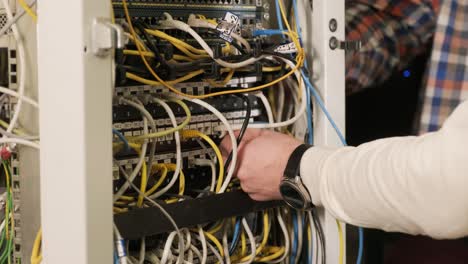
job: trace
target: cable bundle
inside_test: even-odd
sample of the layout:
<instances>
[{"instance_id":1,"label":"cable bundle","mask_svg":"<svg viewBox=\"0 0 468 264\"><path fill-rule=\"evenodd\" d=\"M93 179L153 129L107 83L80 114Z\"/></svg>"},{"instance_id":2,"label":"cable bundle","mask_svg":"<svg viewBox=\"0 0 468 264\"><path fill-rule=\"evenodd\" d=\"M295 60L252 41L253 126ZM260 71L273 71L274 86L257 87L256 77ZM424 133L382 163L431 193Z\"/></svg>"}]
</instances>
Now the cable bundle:
<instances>
[{"instance_id":1,"label":"cable bundle","mask_svg":"<svg viewBox=\"0 0 468 264\"><path fill-rule=\"evenodd\" d=\"M216 36L216 21L197 14L190 15L186 23L166 12L158 27L150 27L143 23L135 23L129 12L126 0L122 0L126 19L122 23L127 29L131 45L120 54L125 58L117 68L123 70L124 80L165 89L164 95L118 97L118 103L133 108L141 114L142 134L129 136L116 129L112 131L115 136L114 153L124 151L136 153L136 164L131 169L117 166L124 182L116 188L113 199L115 213L124 213L134 208L147 207L158 207L171 222L175 229L155 245L151 245L153 238L142 238L138 241L125 241L114 224L115 263L251 263L298 263L301 258L317 263L325 261L325 244L323 231L316 211L306 213L294 212L281 208L265 211L192 228L180 228L160 204L198 198L187 194L186 186L188 181L184 173L186 165L183 160L184 142L195 139L209 154L195 160L192 164L209 168L211 181L197 196L226 192L240 188L234 177L237 161L238 147L247 128L276 129L303 139L306 134L312 139L311 95L332 119L324 108L307 75L304 52L301 45L300 30L291 28L282 1L276 1L280 26L279 30L253 32L253 36L261 43L265 35L282 35L285 42L280 46L259 45L237 33L232 34L233 42L225 42L219 45L211 45L195 29L203 29ZM2 0L7 9L8 23L13 31L18 47L18 55L21 66L18 92L0 86L2 97L9 96L16 97L18 102L10 123L3 123L1 143L16 143L39 149L38 137L27 134L16 126L23 102L39 109L38 102L25 96L24 77L24 45L14 22L25 12L36 21L38 16L22 1L18 1L25 11L14 17L8 9L8 1ZM217 117L220 126L214 127L215 133L226 134L230 139L233 151L224 158L213 137L191 127L193 105L204 108ZM13 221L9 161L4 161L7 190L6 216L0 229L2 233L1 243L6 242L5 250L0 257L0 263L11 259ZM204 99L216 98L222 95L232 95L241 99L245 108L244 120L240 123L233 122ZM171 137L175 140L174 163L156 161L158 142L166 137ZM267 116L268 122L253 121L251 117L253 107L248 97L249 92L258 97ZM153 114L147 107L150 102L162 107L167 114L171 128L159 128ZM185 92L177 85L192 81L207 83L211 88L199 94ZM235 87L236 77L259 70L262 78L245 86ZM40 245L42 232L38 231L31 259L32 263L41 263ZM175 117L174 105L184 110L185 118ZM175 31L185 34L186 38L180 39L170 34ZM286 52L277 51L286 44L293 50ZM166 56L164 46L173 51L172 56ZM283 30L283 22L288 30ZM240 128L239 134L233 133Z\"/></svg>"},{"instance_id":2,"label":"cable bundle","mask_svg":"<svg viewBox=\"0 0 468 264\"><path fill-rule=\"evenodd\" d=\"M205 187L208 192L222 193L237 187L232 180L237 160L237 146L241 143L243 134L247 128L263 128L278 129L303 138L307 131L312 132L311 127L304 113L310 113L310 100L308 79L301 70L304 60L304 53L301 47L298 30L293 31L289 25L281 1L277 1L280 14L288 30L274 31L290 39L296 49L294 57L267 50L249 58L245 55L254 49L247 40L236 34L234 38L238 45L227 43L221 50L221 57L213 49L193 28L215 29L215 22L200 15L190 15L187 23L175 19L168 13L164 13L165 19L160 21L160 28L148 28L141 24L137 23L138 35L134 26L125 0L123 4L129 36L137 50L126 49L123 54L127 56L139 56L145 68L136 70L129 66L125 76L130 80L157 87L164 87L180 98L177 102L185 111L186 117L184 123L178 124L170 107L161 98L154 101L163 106L171 121L173 128L149 131L151 127L146 128L142 136L129 136L124 139L117 134L119 142L114 145L120 149L126 144L140 149L138 153L145 153L148 142L174 133L176 141L176 157L180 156L181 141L196 139L203 148L212 150L215 155L208 158L195 160L195 164L209 167L212 175L210 185ZM250 263L254 262L277 263L298 263L304 248L308 248L307 258L312 260L313 251L322 256L322 264L325 259L325 248L323 231L315 211L307 214L297 213L287 213L283 208L249 216L223 220L204 227L200 226L196 229L180 229L167 235L164 245L146 251L145 238L141 239L140 252L124 258L127 262L143 263L144 260L154 263L215 263ZM168 167L163 164L145 166L144 155L140 155L139 160L129 176L121 166L120 170L127 181L119 190L114 198L116 212L125 212L125 206L150 206L158 203L150 200L170 196L164 201L173 202L183 199L193 199L184 195L182 184L178 195L168 192L178 179L181 185L184 164L179 163L170 165L176 172L166 186L160 189L167 176ZM189 128L191 115L185 102L201 106L211 112L220 120L222 124L214 129L221 133L228 133L233 149L225 161L215 142L210 137L199 131ZM237 73L242 73L244 68L259 63L268 63L261 66L266 75L270 70L269 62L281 66L274 71L280 71L280 75L273 80L253 87L235 89L225 88ZM215 107L200 99L205 99L228 94L239 94L246 107L245 118L243 124L232 124ZM217 63L223 73L228 73L223 81L203 79L206 70L201 67L197 70L190 71L184 75L180 73L172 74L174 79L165 81L156 73L156 69L165 74L172 64L188 69L194 65L201 65ZM270 89L256 93L268 117L268 122L251 122L251 103L243 94L259 91L266 88ZM193 94L182 92L175 84L201 79L215 88L224 89L201 94ZM160 51L154 44L165 41L177 51L169 61L159 55ZM146 116L144 106L136 104L135 99L120 99L121 103L135 107L142 115L145 126L151 118ZM199 46L199 48L164 31L170 29L187 33ZM148 175L147 166L151 174L157 173L160 177L149 193L145 193ZM228 61L221 58L228 55L234 50L242 55L237 62ZM123 195L130 185L138 195L134 197ZM261 215L261 231L257 227L257 222L249 218ZM134 182L138 175L142 179L139 188ZM232 130L241 129L237 139ZM179 241L178 248L173 245L174 241ZM278 238L278 233L282 233L282 238ZM150 203L139 203L144 200ZM307 242L308 247L302 247ZM124 260L118 256L117 260Z\"/></svg>"}]
</instances>

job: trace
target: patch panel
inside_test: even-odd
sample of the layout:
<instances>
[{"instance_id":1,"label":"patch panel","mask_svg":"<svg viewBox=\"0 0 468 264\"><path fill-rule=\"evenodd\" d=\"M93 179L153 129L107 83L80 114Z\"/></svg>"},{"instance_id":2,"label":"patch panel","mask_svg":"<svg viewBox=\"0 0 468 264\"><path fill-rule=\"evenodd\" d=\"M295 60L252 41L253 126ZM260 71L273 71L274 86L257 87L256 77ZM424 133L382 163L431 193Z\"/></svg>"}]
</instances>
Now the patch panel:
<instances>
[{"instance_id":1,"label":"patch panel","mask_svg":"<svg viewBox=\"0 0 468 264\"><path fill-rule=\"evenodd\" d=\"M286 73L282 60L270 58L273 40L265 38L254 38L252 32L257 29L269 28L269 5L260 0L232 1L203 0L147 1L128 1L129 12L145 51L153 53L147 56L149 63L160 78L170 82L173 88L186 95L202 96L225 90L231 91L254 87L279 78ZM215 151L217 146L212 148L200 139L181 137L181 170L185 176L183 196L179 195L181 179L174 183L170 173L163 181L162 186L173 185L156 201L165 207L181 228L203 224L209 231L218 220L242 215L250 219L249 223L257 234L256 223L249 218L256 216L256 212L281 206L278 202L257 203L251 200L246 194L239 192L239 182L233 179L226 163L224 174L218 167ZM124 50L116 53L117 78L113 101L113 128L130 139L143 134L142 112L124 100L138 99L155 120L157 133L173 128L172 121L163 107L153 102L152 98L166 99L174 97L174 92L154 81L155 77L144 66L134 40L130 40ZM114 221L125 238L129 239L129 255L137 255L141 245L139 240L131 240L145 236L147 251L156 252L163 248L168 236L162 233L174 230L155 208L136 208L119 199L115 207ZM237 128L246 122L267 124L271 114L271 107L266 99L254 93L248 93L250 118L246 120L247 106L242 97L231 95L205 96L203 102L219 111L231 125ZM189 100L183 100L191 114L191 120L181 131L196 130L209 137L216 145L220 145L223 124L218 117L206 108ZM127 182L124 174L133 175L137 166L149 161L150 147L142 161L137 151L121 148L114 155L113 177L115 192L120 193ZM152 160L158 164L176 164L176 150L175 135L171 134L153 139L156 152ZM223 25L222 19L228 12L234 14L238 25L233 30L241 38L229 43L211 26L206 26L202 20ZM206 44L182 30L169 27L165 28L158 23L166 19L165 12L177 20L187 23ZM132 181L137 186L155 186L160 174L148 175L140 173ZM121 23L127 31L130 23L125 18L121 1L112 1L117 23ZM182 124L187 114L181 106L175 103L167 102L174 113L177 124ZM223 67L217 62L218 58L233 64L242 62L250 57L260 59L238 67ZM214 177L217 181L216 194L206 191ZM198 166L201 159L215 162L215 171L209 166ZM124 195L136 197L139 192L129 187ZM177 202L167 204L163 202L167 198L179 198ZM148 219L157 219L158 224L147 222ZM203 263L216 263L212 255L209 261ZM184 81L176 81L185 76L191 76ZM224 206L231 203L237 205L231 208ZM153 32L150 37L144 33ZM216 236L221 237L221 233L217 231ZM192 219L185 219L191 214ZM192 76L193 72L200 72Z\"/></svg>"},{"instance_id":2,"label":"patch panel","mask_svg":"<svg viewBox=\"0 0 468 264\"><path fill-rule=\"evenodd\" d=\"M14 220L14 229L13 252L13 263L20 264L23 252L22 249L22 225L21 208L19 207L15 209L13 214ZM17 154L13 154L11 164L12 171L11 180L13 199L13 204L20 205L21 195L21 179L19 173L19 160Z\"/></svg>"},{"instance_id":3,"label":"patch panel","mask_svg":"<svg viewBox=\"0 0 468 264\"><path fill-rule=\"evenodd\" d=\"M163 19L163 12L168 12L175 17L180 18L187 18L188 14L192 13L204 15L209 18L221 18L227 10L248 19L262 19L262 13L265 11L260 0L236 0L232 1L212 0L162 0L160 1L129 1L129 9L132 14L132 16L143 20L149 24L156 24L158 19ZM124 14L121 1L113 1L113 5L115 10L115 16L118 18L123 18Z\"/></svg>"},{"instance_id":4,"label":"patch panel","mask_svg":"<svg viewBox=\"0 0 468 264\"><path fill-rule=\"evenodd\" d=\"M158 27L158 21L164 19L164 12L169 13L175 19L187 21L189 14L201 15L209 19L221 19L227 12L231 12L239 17L238 27L236 32L247 39L252 39L252 32L256 29L260 29L264 23L266 18L265 13L269 11L263 7L261 0L231 1L225 1L215 0L211 1L199 0L183 0L167 1L135 1L129 2L129 8L134 19L151 27ZM215 37L205 29L194 28L209 44L218 43L223 43L223 40ZM184 40L191 44L195 42L184 33L177 30L159 28L161 30L173 36ZM118 20L124 17L121 1L113 1L115 15Z\"/></svg>"},{"instance_id":5,"label":"patch panel","mask_svg":"<svg viewBox=\"0 0 468 264\"><path fill-rule=\"evenodd\" d=\"M115 88L115 96L122 96L126 97L131 96L140 96L151 95L157 96L172 95L164 86L160 85L145 85L137 84L133 82L130 82L125 85L122 85ZM203 95L209 93L213 89L210 84L205 81L195 81L185 82L179 83L174 85L174 88L184 93L198 95ZM253 77L252 73L242 76L235 77L226 84L225 87L226 89L236 87L243 88L247 88L253 84L261 81L261 77L259 77L255 74Z\"/></svg>"},{"instance_id":6,"label":"patch panel","mask_svg":"<svg viewBox=\"0 0 468 264\"><path fill-rule=\"evenodd\" d=\"M120 131L126 136L139 136L143 134L143 123L140 112L132 107L126 105L118 104L113 106L113 128ZM222 132L217 130L222 125L216 116L203 107L187 102L187 104L192 114L191 121L185 129L196 130L200 131L217 141ZM241 124L244 122L245 110L244 102L240 98L232 96L225 96L218 99L209 99L207 101L221 112L231 124ZM145 107L152 115L156 122L158 133L172 127L171 122L163 108L155 104L145 104ZM257 121L265 121L263 110L260 100L252 94L249 98L252 109L250 122ZM158 152L174 151L175 141L172 133L166 136L157 138L157 147ZM185 113L181 107L176 104L169 103L174 112L177 122L180 123L186 118ZM198 145L194 139L188 139L182 144L183 149L197 147ZM116 155L122 157L134 156L137 154L132 151L126 151L124 150Z\"/></svg>"},{"instance_id":7,"label":"patch panel","mask_svg":"<svg viewBox=\"0 0 468 264\"><path fill-rule=\"evenodd\" d=\"M0 37L0 86L7 87L11 89L18 89L18 71L19 69L17 59L16 45L15 41L11 38L8 32Z\"/></svg>"},{"instance_id":8,"label":"patch panel","mask_svg":"<svg viewBox=\"0 0 468 264\"><path fill-rule=\"evenodd\" d=\"M209 159L213 154L213 150L205 149L196 148L189 150L182 151L182 163L184 167L184 172L186 180L186 189L189 194L194 189L202 189L209 185L211 177L211 172L209 168L197 166L194 160L201 159ZM125 181L120 172L119 167L120 165L129 175L138 162L138 158L120 158L116 157L113 168L113 178L117 186L121 186ZM154 162L160 164L166 163L167 164L175 164L176 162L175 153L171 152L161 154L154 155ZM144 161L148 161L147 157Z\"/></svg>"}]
</instances>

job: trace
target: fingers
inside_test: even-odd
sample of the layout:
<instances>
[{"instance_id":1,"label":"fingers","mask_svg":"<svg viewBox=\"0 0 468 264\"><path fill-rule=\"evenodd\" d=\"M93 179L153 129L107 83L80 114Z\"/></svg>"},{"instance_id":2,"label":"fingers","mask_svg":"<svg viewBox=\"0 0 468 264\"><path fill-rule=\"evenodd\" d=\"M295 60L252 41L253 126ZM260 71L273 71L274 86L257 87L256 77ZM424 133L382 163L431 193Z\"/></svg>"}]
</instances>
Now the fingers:
<instances>
[{"instance_id":1,"label":"fingers","mask_svg":"<svg viewBox=\"0 0 468 264\"><path fill-rule=\"evenodd\" d=\"M259 129L247 129L244 135L241 143L246 143L260 136L263 132L263 130ZM227 134L223 139L220 145L221 153L222 151L223 156L227 156L231 151L232 150L232 146L230 137ZM238 134L239 136L240 131L236 130L238 131L234 131L235 137L237 138Z\"/></svg>"},{"instance_id":2,"label":"fingers","mask_svg":"<svg viewBox=\"0 0 468 264\"><path fill-rule=\"evenodd\" d=\"M252 140L258 137L262 134L264 130L260 129L247 129L246 132L245 132L242 140L247 142Z\"/></svg>"},{"instance_id":3,"label":"fingers","mask_svg":"<svg viewBox=\"0 0 468 264\"><path fill-rule=\"evenodd\" d=\"M250 193L255 193L253 192L254 190L248 186L245 182L246 181L240 181L241 188L244 192L249 194Z\"/></svg>"},{"instance_id":4,"label":"fingers","mask_svg":"<svg viewBox=\"0 0 468 264\"><path fill-rule=\"evenodd\" d=\"M246 185L241 182L241 187L244 192L248 194L250 198L256 201L265 201L272 200L267 197L261 194L254 191Z\"/></svg>"},{"instance_id":5,"label":"fingers","mask_svg":"<svg viewBox=\"0 0 468 264\"><path fill-rule=\"evenodd\" d=\"M271 201L272 199L261 194L255 193L249 193L247 194L251 197L250 198L256 201Z\"/></svg>"}]
</instances>

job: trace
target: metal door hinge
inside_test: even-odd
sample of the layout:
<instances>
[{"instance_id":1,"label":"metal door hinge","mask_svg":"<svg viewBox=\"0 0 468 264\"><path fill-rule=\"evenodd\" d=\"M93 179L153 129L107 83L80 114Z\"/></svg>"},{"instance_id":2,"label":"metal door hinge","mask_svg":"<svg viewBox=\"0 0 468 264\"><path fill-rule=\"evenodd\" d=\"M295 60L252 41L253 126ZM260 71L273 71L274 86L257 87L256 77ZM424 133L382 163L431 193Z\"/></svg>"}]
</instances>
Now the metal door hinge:
<instances>
[{"instance_id":1,"label":"metal door hinge","mask_svg":"<svg viewBox=\"0 0 468 264\"><path fill-rule=\"evenodd\" d=\"M113 49L123 49L127 40L123 29L118 25L111 23L110 19L104 18L95 18L93 22L92 29L92 50L93 54L100 57L104 57L110 54Z\"/></svg>"},{"instance_id":2,"label":"metal door hinge","mask_svg":"<svg viewBox=\"0 0 468 264\"><path fill-rule=\"evenodd\" d=\"M329 45L332 50L334 50L338 48L347 51L359 51L361 47L361 42L360 40L354 41L339 41L336 37L332 37L331 39L330 37Z\"/></svg>"}]
</instances>

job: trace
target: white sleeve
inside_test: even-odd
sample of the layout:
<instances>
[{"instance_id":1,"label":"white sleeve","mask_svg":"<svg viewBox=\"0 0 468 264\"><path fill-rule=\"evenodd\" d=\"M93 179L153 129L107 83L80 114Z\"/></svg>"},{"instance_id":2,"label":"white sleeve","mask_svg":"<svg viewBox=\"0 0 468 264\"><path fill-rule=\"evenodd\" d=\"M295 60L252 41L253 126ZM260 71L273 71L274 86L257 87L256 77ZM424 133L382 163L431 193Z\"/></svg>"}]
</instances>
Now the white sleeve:
<instances>
[{"instance_id":1,"label":"white sleeve","mask_svg":"<svg viewBox=\"0 0 468 264\"><path fill-rule=\"evenodd\" d=\"M468 100L459 105L440 130L436 132L417 137L402 137L377 140L357 147L348 147L334 148L314 147L307 151L301 161L301 175L312 196L313 202L317 205L325 207L328 212L345 222L359 226L375 228L384 230L426 235L436 238L456 238L468 235Z\"/></svg>"}]
</instances>

